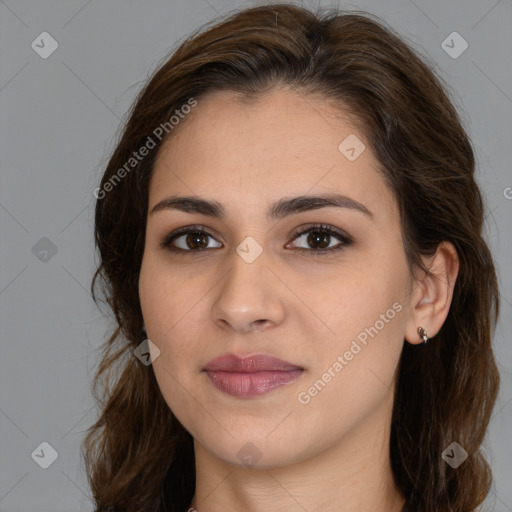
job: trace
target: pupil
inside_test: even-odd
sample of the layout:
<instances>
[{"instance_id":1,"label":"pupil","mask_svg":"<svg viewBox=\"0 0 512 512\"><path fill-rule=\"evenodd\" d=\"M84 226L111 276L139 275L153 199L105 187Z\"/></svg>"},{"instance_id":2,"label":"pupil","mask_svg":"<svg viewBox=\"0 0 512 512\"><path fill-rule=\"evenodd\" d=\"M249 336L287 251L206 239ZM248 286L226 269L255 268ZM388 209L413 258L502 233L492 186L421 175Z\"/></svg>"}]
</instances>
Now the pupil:
<instances>
[{"instance_id":1,"label":"pupil","mask_svg":"<svg viewBox=\"0 0 512 512\"><path fill-rule=\"evenodd\" d=\"M318 232L320 231L312 231L308 237L308 243L312 245L319 244L322 246L318 248L323 248L329 245L327 240L329 236L329 234ZM316 234L317 236L314 235Z\"/></svg>"},{"instance_id":2,"label":"pupil","mask_svg":"<svg viewBox=\"0 0 512 512\"><path fill-rule=\"evenodd\" d=\"M193 249L197 248L197 244L201 248L205 248L207 245L206 235L202 233L193 233L188 235L186 240L189 248Z\"/></svg>"}]
</instances>

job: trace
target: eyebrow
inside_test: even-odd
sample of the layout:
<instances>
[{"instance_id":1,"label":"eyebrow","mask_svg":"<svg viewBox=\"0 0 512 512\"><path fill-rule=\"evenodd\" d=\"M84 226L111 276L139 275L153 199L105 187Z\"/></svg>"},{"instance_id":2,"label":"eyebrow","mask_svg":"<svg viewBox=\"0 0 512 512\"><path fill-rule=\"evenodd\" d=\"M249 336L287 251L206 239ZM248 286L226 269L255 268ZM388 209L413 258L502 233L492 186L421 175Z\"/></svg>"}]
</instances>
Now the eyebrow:
<instances>
[{"instance_id":1,"label":"eyebrow","mask_svg":"<svg viewBox=\"0 0 512 512\"><path fill-rule=\"evenodd\" d=\"M373 215L365 205L349 197L338 194L324 194L322 195L307 195L281 199L270 206L267 212L267 217L272 220L281 219L290 215L317 209L329 207L344 208L363 213L369 217L373 217ZM178 210L183 212L200 214L224 220L226 216L226 211L222 204L213 200L208 200L194 196L170 196L157 203L151 210L150 215L160 211L169 210Z\"/></svg>"}]
</instances>

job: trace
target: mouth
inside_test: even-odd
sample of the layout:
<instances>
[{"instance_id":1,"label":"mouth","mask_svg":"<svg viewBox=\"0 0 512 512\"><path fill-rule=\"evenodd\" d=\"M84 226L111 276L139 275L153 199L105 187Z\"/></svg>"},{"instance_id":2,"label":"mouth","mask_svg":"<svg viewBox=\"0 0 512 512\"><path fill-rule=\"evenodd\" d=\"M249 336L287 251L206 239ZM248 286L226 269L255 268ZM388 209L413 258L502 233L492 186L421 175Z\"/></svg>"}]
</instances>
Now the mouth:
<instances>
[{"instance_id":1,"label":"mouth","mask_svg":"<svg viewBox=\"0 0 512 512\"><path fill-rule=\"evenodd\" d=\"M255 355L242 358L232 355L219 357L209 362L203 369L214 386L221 391L232 396L243 397L248 397L262 395L294 381L304 372L304 368L271 356L261 355Z\"/></svg>"}]
</instances>

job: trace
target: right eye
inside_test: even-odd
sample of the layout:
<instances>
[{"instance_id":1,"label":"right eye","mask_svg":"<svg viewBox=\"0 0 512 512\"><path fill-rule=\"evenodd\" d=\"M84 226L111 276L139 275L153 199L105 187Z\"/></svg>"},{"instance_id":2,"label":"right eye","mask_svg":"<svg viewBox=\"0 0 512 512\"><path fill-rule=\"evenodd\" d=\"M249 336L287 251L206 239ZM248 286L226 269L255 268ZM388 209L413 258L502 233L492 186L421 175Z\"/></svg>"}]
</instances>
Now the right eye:
<instances>
[{"instance_id":1,"label":"right eye","mask_svg":"<svg viewBox=\"0 0 512 512\"><path fill-rule=\"evenodd\" d=\"M214 238L200 226L186 226L188 227L181 228L164 237L160 244L161 247L174 252L197 252L212 248L208 246L208 237Z\"/></svg>"}]
</instances>

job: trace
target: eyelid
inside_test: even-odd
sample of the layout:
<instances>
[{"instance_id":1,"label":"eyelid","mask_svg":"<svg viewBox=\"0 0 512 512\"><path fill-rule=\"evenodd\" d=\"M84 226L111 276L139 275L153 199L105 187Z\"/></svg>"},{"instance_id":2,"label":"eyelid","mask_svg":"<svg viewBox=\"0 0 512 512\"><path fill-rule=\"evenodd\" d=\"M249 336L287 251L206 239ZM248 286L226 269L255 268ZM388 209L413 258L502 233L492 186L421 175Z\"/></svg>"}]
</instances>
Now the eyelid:
<instances>
[{"instance_id":1,"label":"eyelid","mask_svg":"<svg viewBox=\"0 0 512 512\"><path fill-rule=\"evenodd\" d=\"M193 233L203 233L207 235L212 238L216 238L209 232L211 228L206 228L202 225L189 225L177 229L173 231L169 234L165 236L160 243L161 248L177 252L185 252L196 253L201 251L197 250L193 251L192 249L188 251L177 248L169 248L170 245L175 239L184 234Z\"/></svg>"},{"instance_id":2,"label":"eyelid","mask_svg":"<svg viewBox=\"0 0 512 512\"><path fill-rule=\"evenodd\" d=\"M299 237L309 232L317 231L326 233L332 237L338 238L340 242L336 245L334 247L322 249L313 249L295 248L296 251L313 255L327 255L335 253L338 251L342 250L353 243L353 238L345 232L329 224L317 223L312 223L310 224L303 225L295 230L292 236L292 241L296 240Z\"/></svg>"}]
</instances>

